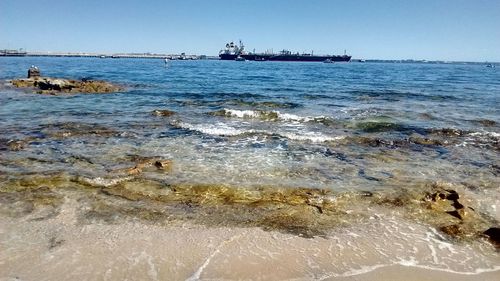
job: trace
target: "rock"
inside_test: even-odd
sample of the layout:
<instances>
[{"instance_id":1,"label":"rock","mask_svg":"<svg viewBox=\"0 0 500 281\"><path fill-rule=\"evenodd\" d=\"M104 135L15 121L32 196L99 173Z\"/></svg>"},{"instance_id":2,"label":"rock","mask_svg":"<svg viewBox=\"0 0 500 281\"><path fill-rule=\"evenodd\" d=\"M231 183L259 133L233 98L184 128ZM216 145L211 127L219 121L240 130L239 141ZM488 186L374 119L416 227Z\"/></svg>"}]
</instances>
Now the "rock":
<instances>
[{"instance_id":1,"label":"rock","mask_svg":"<svg viewBox=\"0 0 500 281\"><path fill-rule=\"evenodd\" d=\"M368 120L369 121L362 121L355 124L355 128L368 133L384 132L391 131L397 131L402 130L403 126L397 123L391 122L392 121L376 120L372 121Z\"/></svg>"},{"instance_id":2,"label":"rock","mask_svg":"<svg viewBox=\"0 0 500 281\"><path fill-rule=\"evenodd\" d=\"M69 81L60 79L48 79L40 81L39 81L34 84L36 87L37 85L39 89L44 90L52 90L61 91L64 89L71 91L71 90L74 86L69 83Z\"/></svg>"},{"instance_id":3,"label":"rock","mask_svg":"<svg viewBox=\"0 0 500 281\"><path fill-rule=\"evenodd\" d=\"M433 117L430 113L422 113L418 115L420 116L419 117L426 120L432 120L434 119L434 115Z\"/></svg>"},{"instance_id":4,"label":"rock","mask_svg":"<svg viewBox=\"0 0 500 281\"><path fill-rule=\"evenodd\" d=\"M443 142L439 140L435 139L424 138L416 136L413 136L409 138L409 141L416 144L423 145L435 146L439 146L443 145Z\"/></svg>"},{"instance_id":5,"label":"rock","mask_svg":"<svg viewBox=\"0 0 500 281\"><path fill-rule=\"evenodd\" d=\"M492 227L483 232L490 240L497 248L500 248L500 228L498 227Z\"/></svg>"},{"instance_id":6,"label":"rock","mask_svg":"<svg viewBox=\"0 0 500 281\"><path fill-rule=\"evenodd\" d=\"M454 225L449 225L440 227L439 229L444 233L450 236L455 237L463 235L463 230L460 225L456 224L452 224Z\"/></svg>"},{"instance_id":7,"label":"rock","mask_svg":"<svg viewBox=\"0 0 500 281\"><path fill-rule=\"evenodd\" d=\"M170 171L172 165L172 161L170 160L161 159L155 158L143 158L145 159L140 159L135 166L126 170L127 174L132 175L137 175L143 172L144 169L152 167L155 167L157 170Z\"/></svg>"},{"instance_id":8,"label":"rock","mask_svg":"<svg viewBox=\"0 0 500 281\"><path fill-rule=\"evenodd\" d=\"M486 119L480 119L475 121L477 122L475 123L478 123L483 126L486 127L491 127L496 125L496 122L492 120Z\"/></svg>"},{"instance_id":9,"label":"rock","mask_svg":"<svg viewBox=\"0 0 500 281\"><path fill-rule=\"evenodd\" d=\"M117 85L108 82L95 80L76 80L44 77L36 76L36 72L29 71L29 79L16 79L11 81L12 85L19 88L32 88L39 91L36 93L45 94L72 93L110 93L122 90L122 88Z\"/></svg>"},{"instance_id":10,"label":"rock","mask_svg":"<svg viewBox=\"0 0 500 281\"><path fill-rule=\"evenodd\" d=\"M19 151L26 147L26 142L21 140L11 140L7 142L9 149L13 151Z\"/></svg>"},{"instance_id":11,"label":"rock","mask_svg":"<svg viewBox=\"0 0 500 281\"><path fill-rule=\"evenodd\" d=\"M168 117L173 115L177 113L176 112L168 110L154 110L152 113L152 115L162 117Z\"/></svg>"},{"instance_id":12,"label":"rock","mask_svg":"<svg viewBox=\"0 0 500 281\"><path fill-rule=\"evenodd\" d=\"M59 122L61 123L56 123L44 125L42 132L44 135L59 139L59 138L63 138L83 136L106 137L110 137L119 135L119 132L114 130L95 123L66 122Z\"/></svg>"},{"instance_id":13,"label":"rock","mask_svg":"<svg viewBox=\"0 0 500 281\"><path fill-rule=\"evenodd\" d=\"M449 189L444 189L433 193L426 196L427 200L431 202L429 207L434 210L446 213L452 216L461 220L465 219L469 212L466 209L463 204L462 204L457 200L460 198L459 194L455 190Z\"/></svg>"},{"instance_id":14,"label":"rock","mask_svg":"<svg viewBox=\"0 0 500 281\"><path fill-rule=\"evenodd\" d=\"M428 133L436 135L451 137L463 136L467 134L468 132L466 131L454 128L442 128L440 129L432 129L428 130Z\"/></svg>"},{"instance_id":15,"label":"rock","mask_svg":"<svg viewBox=\"0 0 500 281\"><path fill-rule=\"evenodd\" d=\"M466 213L465 209L458 209L460 210L456 210L445 212L448 213L450 215L455 217L461 220L463 220L467 215L467 211Z\"/></svg>"},{"instance_id":16,"label":"rock","mask_svg":"<svg viewBox=\"0 0 500 281\"><path fill-rule=\"evenodd\" d=\"M32 78L41 77L39 68L35 66L31 66L28 70L28 74L27 78Z\"/></svg>"},{"instance_id":17,"label":"rock","mask_svg":"<svg viewBox=\"0 0 500 281\"><path fill-rule=\"evenodd\" d=\"M171 160L158 160L154 162L154 166L158 169L163 169L163 170L171 168L172 162Z\"/></svg>"}]
</instances>

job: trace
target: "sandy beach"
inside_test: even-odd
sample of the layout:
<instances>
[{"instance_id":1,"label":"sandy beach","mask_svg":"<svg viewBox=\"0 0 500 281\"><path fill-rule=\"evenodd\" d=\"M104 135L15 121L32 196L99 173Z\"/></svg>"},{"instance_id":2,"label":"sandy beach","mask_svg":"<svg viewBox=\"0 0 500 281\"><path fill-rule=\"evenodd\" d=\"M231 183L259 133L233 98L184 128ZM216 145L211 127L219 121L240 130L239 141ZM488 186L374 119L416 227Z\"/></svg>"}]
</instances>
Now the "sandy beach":
<instances>
[{"instance_id":1,"label":"sandy beach","mask_svg":"<svg viewBox=\"0 0 500 281\"><path fill-rule=\"evenodd\" d=\"M387 214L379 216L369 223L353 227L332 230L326 237L304 238L289 234L257 228L221 227L207 227L184 222L161 224L127 220L110 224L104 223L82 224L79 220L77 199L71 200L67 199L56 216L43 219L44 211L36 212L22 218L0 217L0 280L497 280L500 275L500 259L497 255L483 256L468 245L452 244L442 240L425 225L410 223ZM396 227L402 232L399 236L390 230Z\"/></svg>"}]
</instances>

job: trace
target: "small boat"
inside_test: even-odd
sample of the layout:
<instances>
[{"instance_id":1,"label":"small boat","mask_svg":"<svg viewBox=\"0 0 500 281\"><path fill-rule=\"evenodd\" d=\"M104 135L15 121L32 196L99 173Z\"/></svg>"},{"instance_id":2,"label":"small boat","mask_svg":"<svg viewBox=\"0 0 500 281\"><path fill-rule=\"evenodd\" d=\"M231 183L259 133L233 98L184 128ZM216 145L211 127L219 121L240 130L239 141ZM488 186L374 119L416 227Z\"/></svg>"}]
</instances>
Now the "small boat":
<instances>
[{"instance_id":1,"label":"small boat","mask_svg":"<svg viewBox=\"0 0 500 281\"><path fill-rule=\"evenodd\" d=\"M486 67L491 68L495 68L495 65L493 64L487 64Z\"/></svg>"},{"instance_id":2,"label":"small boat","mask_svg":"<svg viewBox=\"0 0 500 281\"><path fill-rule=\"evenodd\" d=\"M235 58L235 61L246 61L246 59L240 56L239 56Z\"/></svg>"},{"instance_id":3,"label":"small boat","mask_svg":"<svg viewBox=\"0 0 500 281\"><path fill-rule=\"evenodd\" d=\"M322 62L324 63L334 63L334 61L330 59L327 59Z\"/></svg>"}]
</instances>

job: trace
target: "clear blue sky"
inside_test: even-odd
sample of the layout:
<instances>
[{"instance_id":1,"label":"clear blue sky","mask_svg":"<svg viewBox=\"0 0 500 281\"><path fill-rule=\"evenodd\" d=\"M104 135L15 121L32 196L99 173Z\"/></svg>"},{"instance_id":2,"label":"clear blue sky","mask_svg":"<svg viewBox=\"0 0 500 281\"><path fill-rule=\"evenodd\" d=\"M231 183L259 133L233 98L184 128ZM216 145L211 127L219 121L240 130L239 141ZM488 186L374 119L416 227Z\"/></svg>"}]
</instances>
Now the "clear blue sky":
<instances>
[{"instance_id":1,"label":"clear blue sky","mask_svg":"<svg viewBox=\"0 0 500 281\"><path fill-rule=\"evenodd\" d=\"M313 50L317 53L342 53L344 49L357 58L400 59L404 58L482 61L500 61L500 0L290 0L246 1L234 0L186 0L154 1L125 0L119 1L93 0L0 0L0 48L24 48L30 51L113 52L129 52L190 53L216 55L227 41L242 39L249 50L263 51L272 48L276 51L285 48L295 51L308 51Z\"/></svg>"}]
</instances>

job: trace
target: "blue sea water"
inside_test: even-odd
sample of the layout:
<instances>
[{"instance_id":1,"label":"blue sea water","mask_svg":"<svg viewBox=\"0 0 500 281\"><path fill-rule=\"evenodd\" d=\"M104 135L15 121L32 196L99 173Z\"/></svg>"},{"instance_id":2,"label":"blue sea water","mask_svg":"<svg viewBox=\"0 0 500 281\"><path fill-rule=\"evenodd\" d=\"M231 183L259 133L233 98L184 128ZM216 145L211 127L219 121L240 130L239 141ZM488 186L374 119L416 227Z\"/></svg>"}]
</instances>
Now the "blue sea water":
<instances>
[{"instance_id":1,"label":"blue sea water","mask_svg":"<svg viewBox=\"0 0 500 281\"><path fill-rule=\"evenodd\" d=\"M222 276L218 266L241 279L240 272L249 272L254 279L266 275L271 267L301 279L327 279L334 276L348 277L366 273L381 267L409 268L449 273L464 279L482 278L481 272L498 276L499 264L498 250L488 243L483 232L500 221L500 71L480 64L312 63L212 61L170 61L166 67L162 59L132 59L1 57L0 62L0 220L8 222L0 238L6 246L0 257L10 276L24 276L23 269L38 275L37 270L58 273L80 268L97 276L127 272L143 276L156 271L171 278L171 272L199 272L198 266L209 277L211 267L215 265L217 278ZM25 77L31 64L38 66L43 76L77 79L105 80L122 86L124 90L108 94L39 94L30 89L15 89L9 80ZM201 228L189 229L191 223L224 228L195 235ZM135 267L141 257L147 257L147 274ZM254 227L283 232L285 236L252 231ZM168 249L169 245L189 245L184 250ZM206 248L214 252L208 256L195 254ZM226 261L238 261L235 267Z\"/></svg>"},{"instance_id":2,"label":"blue sea water","mask_svg":"<svg viewBox=\"0 0 500 281\"><path fill-rule=\"evenodd\" d=\"M272 62L194 61L171 61L166 67L162 60L144 59L54 58L0 58L0 79L4 81L25 76L30 65L37 65L44 76L78 79L87 78L110 81L124 86L126 90L111 94L74 94L50 96L21 91L3 86L0 97L0 137L4 143L15 140L28 140L22 151L2 151L2 173L48 173L58 171L91 176L106 176L109 171L129 165L131 155L171 159L174 164L172 173L165 175L150 175L170 182L257 185L366 190L398 186L404 183L441 180L485 187L498 186L499 159L500 71L477 64L342 63L334 64ZM169 110L177 113L169 117L154 116L153 110ZM69 162L68 158L85 156L89 163ZM116 132L102 136L91 130Z\"/></svg>"}]
</instances>

